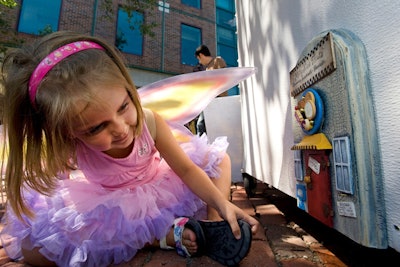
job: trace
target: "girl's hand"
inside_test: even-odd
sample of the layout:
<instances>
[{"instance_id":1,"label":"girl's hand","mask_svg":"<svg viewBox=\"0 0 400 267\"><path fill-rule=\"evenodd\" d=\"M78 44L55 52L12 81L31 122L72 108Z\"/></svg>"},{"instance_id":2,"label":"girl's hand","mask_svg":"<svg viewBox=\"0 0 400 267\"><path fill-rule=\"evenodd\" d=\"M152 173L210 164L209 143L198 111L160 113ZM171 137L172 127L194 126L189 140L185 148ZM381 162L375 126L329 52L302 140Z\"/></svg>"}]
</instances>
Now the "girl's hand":
<instances>
[{"instance_id":1,"label":"girl's hand","mask_svg":"<svg viewBox=\"0 0 400 267\"><path fill-rule=\"evenodd\" d=\"M232 232L236 239L240 239L241 237L241 232L237 220L241 219L247 222L251 227L251 228L253 235L256 234L260 226L260 224L258 220L246 213L241 209L232 203L230 201L226 200L226 204L224 214L221 214L221 217L225 219L230 225Z\"/></svg>"}]
</instances>

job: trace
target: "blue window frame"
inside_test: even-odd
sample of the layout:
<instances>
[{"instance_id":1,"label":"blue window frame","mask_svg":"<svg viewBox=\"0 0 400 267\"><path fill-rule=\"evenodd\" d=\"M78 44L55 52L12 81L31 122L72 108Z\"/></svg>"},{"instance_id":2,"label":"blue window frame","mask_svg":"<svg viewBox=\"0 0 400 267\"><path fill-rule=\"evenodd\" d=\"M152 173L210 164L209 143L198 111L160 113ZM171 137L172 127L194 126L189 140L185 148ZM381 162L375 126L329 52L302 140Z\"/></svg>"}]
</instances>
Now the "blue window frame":
<instances>
[{"instance_id":1,"label":"blue window frame","mask_svg":"<svg viewBox=\"0 0 400 267\"><path fill-rule=\"evenodd\" d=\"M131 17L129 15L126 11L119 7L118 13L117 26L117 34L115 44L117 48L123 52L138 55L143 55L143 35L140 29L143 24L144 17L143 14L135 11L132 12Z\"/></svg>"},{"instance_id":2,"label":"blue window frame","mask_svg":"<svg viewBox=\"0 0 400 267\"><path fill-rule=\"evenodd\" d=\"M350 148L350 144L349 137L345 136L346 137L337 137L333 139L333 144L334 166L336 182L336 189L339 191L350 194L353 194L353 180L351 164Z\"/></svg>"},{"instance_id":3,"label":"blue window frame","mask_svg":"<svg viewBox=\"0 0 400 267\"><path fill-rule=\"evenodd\" d=\"M198 62L194 55L196 49L201 43L201 29L184 24L181 24L181 63L184 64L188 65L195 66Z\"/></svg>"},{"instance_id":4,"label":"blue window frame","mask_svg":"<svg viewBox=\"0 0 400 267\"><path fill-rule=\"evenodd\" d=\"M201 7L201 0L181 0L181 3L192 7L200 9Z\"/></svg>"},{"instance_id":5,"label":"blue window frame","mask_svg":"<svg viewBox=\"0 0 400 267\"><path fill-rule=\"evenodd\" d=\"M294 150L294 158L295 172L295 176L297 181L304 181L303 166L301 150Z\"/></svg>"},{"instance_id":6,"label":"blue window frame","mask_svg":"<svg viewBox=\"0 0 400 267\"><path fill-rule=\"evenodd\" d=\"M58 30L58 26L60 14L61 6L61 0L54 0L50 1L46 0L24 0L22 2L20 16L19 18L18 31L30 34L39 35L46 32L53 32Z\"/></svg>"}]
</instances>

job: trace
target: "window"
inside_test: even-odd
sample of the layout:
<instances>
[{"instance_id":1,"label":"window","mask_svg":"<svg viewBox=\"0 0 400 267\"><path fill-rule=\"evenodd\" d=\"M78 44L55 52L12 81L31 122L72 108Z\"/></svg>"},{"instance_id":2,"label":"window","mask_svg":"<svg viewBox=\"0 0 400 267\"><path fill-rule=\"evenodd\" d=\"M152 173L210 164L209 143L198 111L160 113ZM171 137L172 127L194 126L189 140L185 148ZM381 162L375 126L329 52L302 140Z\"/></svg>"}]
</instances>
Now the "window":
<instances>
[{"instance_id":1,"label":"window","mask_svg":"<svg viewBox=\"0 0 400 267\"><path fill-rule=\"evenodd\" d=\"M226 62L228 67L229 66L235 66L239 65L237 63L238 56L237 53L237 49L233 47L220 44L218 47L218 55L220 55Z\"/></svg>"},{"instance_id":2,"label":"window","mask_svg":"<svg viewBox=\"0 0 400 267\"><path fill-rule=\"evenodd\" d=\"M181 24L181 63L184 64L194 66L198 63L198 61L194 55L196 49L201 43L201 30L198 28L183 24Z\"/></svg>"},{"instance_id":3,"label":"window","mask_svg":"<svg viewBox=\"0 0 400 267\"><path fill-rule=\"evenodd\" d=\"M60 13L61 5L61 0L54 0L50 1L46 0L23 0L22 3L21 10L18 27L18 31L30 34L40 35L47 32L53 32L58 30L58 25Z\"/></svg>"},{"instance_id":4,"label":"window","mask_svg":"<svg viewBox=\"0 0 400 267\"><path fill-rule=\"evenodd\" d=\"M236 33L230 30L220 27L218 27L217 30L217 42L223 44L228 45L234 47L236 47Z\"/></svg>"},{"instance_id":5,"label":"window","mask_svg":"<svg viewBox=\"0 0 400 267\"><path fill-rule=\"evenodd\" d=\"M118 13L117 28L117 34L115 44L117 48L123 52L138 55L143 55L143 35L140 30L143 23L143 14L135 11L133 11L130 18L126 11L119 7Z\"/></svg>"},{"instance_id":6,"label":"window","mask_svg":"<svg viewBox=\"0 0 400 267\"><path fill-rule=\"evenodd\" d=\"M302 164L301 150L295 150L294 153L295 174L296 180L300 181L304 181L303 169Z\"/></svg>"},{"instance_id":7,"label":"window","mask_svg":"<svg viewBox=\"0 0 400 267\"><path fill-rule=\"evenodd\" d=\"M336 190L346 193L353 194L353 183L351 167L350 146L349 137L338 137L333 139L333 149L334 165L336 184Z\"/></svg>"},{"instance_id":8,"label":"window","mask_svg":"<svg viewBox=\"0 0 400 267\"><path fill-rule=\"evenodd\" d=\"M181 0L181 3L192 7L200 9L201 7L201 0Z\"/></svg>"},{"instance_id":9,"label":"window","mask_svg":"<svg viewBox=\"0 0 400 267\"><path fill-rule=\"evenodd\" d=\"M216 6L217 8L221 8L232 12L235 12L235 9L234 0L216 0Z\"/></svg>"},{"instance_id":10,"label":"window","mask_svg":"<svg viewBox=\"0 0 400 267\"><path fill-rule=\"evenodd\" d=\"M237 43L236 29L235 6L235 0L215 0L216 8L216 22L217 52L226 62L228 67L234 67L238 66L237 58L238 60ZM228 95L235 95L239 94L239 90L238 85L228 90Z\"/></svg>"},{"instance_id":11,"label":"window","mask_svg":"<svg viewBox=\"0 0 400 267\"><path fill-rule=\"evenodd\" d=\"M234 32L221 28L217 28L217 53L222 57L223 57L226 62L228 66L237 66L238 55L236 43L236 35Z\"/></svg>"},{"instance_id":12,"label":"window","mask_svg":"<svg viewBox=\"0 0 400 267\"><path fill-rule=\"evenodd\" d=\"M220 26L228 28L230 30L236 30L236 22L235 13L233 12L229 12L225 10L217 8L216 19L217 24Z\"/></svg>"},{"instance_id":13,"label":"window","mask_svg":"<svg viewBox=\"0 0 400 267\"><path fill-rule=\"evenodd\" d=\"M216 0L216 23L217 45L217 50L218 54L224 58L226 62L228 67L234 67L238 65L237 61L238 57L237 48L236 22L235 15L234 0Z\"/></svg>"},{"instance_id":14,"label":"window","mask_svg":"<svg viewBox=\"0 0 400 267\"><path fill-rule=\"evenodd\" d=\"M298 183L297 185L296 183L296 190L297 206L301 209L307 212L308 212L307 197L307 189L306 184L302 183Z\"/></svg>"}]
</instances>

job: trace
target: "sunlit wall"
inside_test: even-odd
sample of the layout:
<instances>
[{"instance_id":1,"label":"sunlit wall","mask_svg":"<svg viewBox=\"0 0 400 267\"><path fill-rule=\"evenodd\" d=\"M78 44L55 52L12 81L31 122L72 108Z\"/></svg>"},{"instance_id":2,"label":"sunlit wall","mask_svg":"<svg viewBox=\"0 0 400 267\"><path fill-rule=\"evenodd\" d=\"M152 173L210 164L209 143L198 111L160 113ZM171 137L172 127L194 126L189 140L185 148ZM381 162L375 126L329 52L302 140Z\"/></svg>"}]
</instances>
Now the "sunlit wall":
<instances>
[{"instance_id":1,"label":"sunlit wall","mask_svg":"<svg viewBox=\"0 0 400 267\"><path fill-rule=\"evenodd\" d=\"M359 37L365 46L368 59L374 106L378 128L380 151L376 151L382 157L382 168L385 190L385 199L389 240L390 246L400 251L400 233L394 226L400 223L400 170L400 137L398 133L400 126L400 51L398 47L400 43L400 18L397 13L400 9L400 2L387 0L380 1L366 0L341 1L333 0L328 1L308 0L304 1L282 0L268 1L236 0L237 16L239 66L254 66L258 68L258 73L241 84L242 104L242 123L245 148L243 170L254 177L271 185L294 197L296 192L293 164L293 153L290 149L293 145L292 121L293 117L289 91L289 72L296 64L303 49L313 37L326 30L344 28L350 30Z\"/></svg>"}]
</instances>

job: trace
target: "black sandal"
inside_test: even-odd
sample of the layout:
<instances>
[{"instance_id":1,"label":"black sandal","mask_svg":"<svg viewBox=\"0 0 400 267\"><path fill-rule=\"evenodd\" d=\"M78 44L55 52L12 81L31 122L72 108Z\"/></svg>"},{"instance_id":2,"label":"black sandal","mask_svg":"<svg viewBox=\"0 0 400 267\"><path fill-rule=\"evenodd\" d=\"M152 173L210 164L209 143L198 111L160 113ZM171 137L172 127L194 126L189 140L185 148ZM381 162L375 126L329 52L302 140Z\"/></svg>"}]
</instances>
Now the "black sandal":
<instances>
[{"instance_id":1,"label":"black sandal","mask_svg":"<svg viewBox=\"0 0 400 267\"><path fill-rule=\"evenodd\" d=\"M192 218L181 217L175 220L174 225L174 235L178 254L182 256L198 256L205 255L222 264L228 266L236 266L248 253L250 249L252 240L252 234L250 225L246 222L242 220L238 220L238 223L241 230L241 237L239 240L235 238L227 221L212 222L210 221L198 221ZM182 244L182 232L185 227L192 230L196 235L196 241L198 245L198 250L194 255L190 255Z\"/></svg>"}]
</instances>

